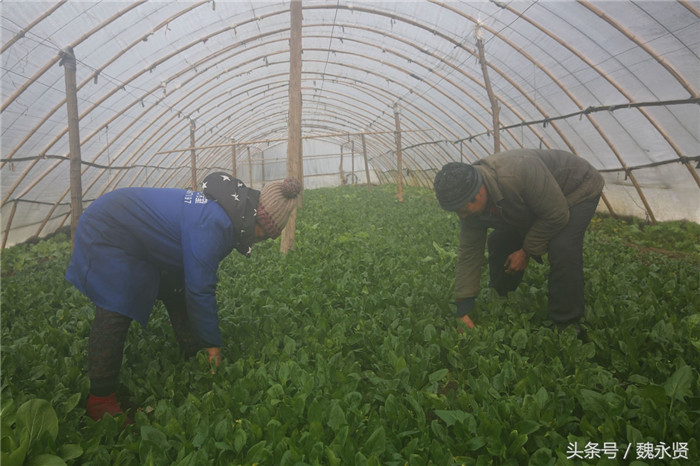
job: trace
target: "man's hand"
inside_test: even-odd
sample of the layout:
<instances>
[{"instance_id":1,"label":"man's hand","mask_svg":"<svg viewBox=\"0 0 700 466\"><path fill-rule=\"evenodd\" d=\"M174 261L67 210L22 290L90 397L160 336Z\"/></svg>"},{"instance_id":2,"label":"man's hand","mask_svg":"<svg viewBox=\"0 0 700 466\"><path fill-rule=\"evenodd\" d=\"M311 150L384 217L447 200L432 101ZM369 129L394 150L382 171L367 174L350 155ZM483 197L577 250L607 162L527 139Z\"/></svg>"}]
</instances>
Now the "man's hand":
<instances>
[{"instance_id":1,"label":"man's hand","mask_svg":"<svg viewBox=\"0 0 700 466\"><path fill-rule=\"evenodd\" d=\"M220 364L222 359L220 347L212 347L210 348L206 348L206 349L208 353L209 363L214 363L214 367L218 367ZM214 373L214 371L211 372Z\"/></svg>"},{"instance_id":2,"label":"man's hand","mask_svg":"<svg viewBox=\"0 0 700 466\"><path fill-rule=\"evenodd\" d=\"M475 325L468 315L465 315L460 318L458 318L458 332L460 333L464 333L464 326L469 329L473 329Z\"/></svg>"},{"instance_id":3,"label":"man's hand","mask_svg":"<svg viewBox=\"0 0 700 466\"><path fill-rule=\"evenodd\" d=\"M528 253L523 249L521 249L509 255L504 265L506 274L513 274L519 272L524 271L528 265L529 257Z\"/></svg>"}]
</instances>

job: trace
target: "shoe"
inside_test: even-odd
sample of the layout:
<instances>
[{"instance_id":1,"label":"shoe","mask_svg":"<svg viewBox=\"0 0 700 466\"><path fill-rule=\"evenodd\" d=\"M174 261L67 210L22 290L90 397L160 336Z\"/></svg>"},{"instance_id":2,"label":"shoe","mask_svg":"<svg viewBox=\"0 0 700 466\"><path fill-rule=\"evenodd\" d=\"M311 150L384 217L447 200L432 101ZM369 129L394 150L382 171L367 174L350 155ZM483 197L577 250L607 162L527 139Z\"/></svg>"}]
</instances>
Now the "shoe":
<instances>
[{"instance_id":1,"label":"shoe","mask_svg":"<svg viewBox=\"0 0 700 466\"><path fill-rule=\"evenodd\" d=\"M109 395L104 397L100 397L90 394L87 403L87 413L89 417L96 421L101 420L107 413L114 417L119 414L125 414L121 407L116 399L116 392ZM133 421L127 417L123 425L133 424Z\"/></svg>"}]
</instances>

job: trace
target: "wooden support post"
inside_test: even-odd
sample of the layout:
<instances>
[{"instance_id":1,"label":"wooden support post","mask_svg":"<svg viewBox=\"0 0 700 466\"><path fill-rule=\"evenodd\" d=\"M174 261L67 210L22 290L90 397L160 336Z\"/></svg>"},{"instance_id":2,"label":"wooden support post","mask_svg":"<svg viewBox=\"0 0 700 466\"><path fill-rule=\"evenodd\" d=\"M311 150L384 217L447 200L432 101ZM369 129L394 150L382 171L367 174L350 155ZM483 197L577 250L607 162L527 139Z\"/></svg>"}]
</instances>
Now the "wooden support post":
<instances>
[{"instance_id":1,"label":"wooden support post","mask_svg":"<svg viewBox=\"0 0 700 466\"><path fill-rule=\"evenodd\" d=\"M403 202L402 171L402 152L401 137L400 120L399 116L400 112L398 104L395 104L394 108L395 124L395 134L397 153L397 197L400 202Z\"/></svg>"},{"instance_id":2,"label":"wooden support post","mask_svg":"<svg viewBox=\"0 0 700 466\"><path fill-rule=\"evenodd\" d=\"M231 153L232 157L232 173L233 177L237 178L237 169L236 156L237 158L235 140L232 139Z\"/></svg>"},{"instance_id":3,"label":"wooden support post","mask_svg":"<svg viewBox=\"0 0 700 466\"><path fill-rule=\"evenodd\" d=\"M74 239L80 217L82 213L81 149L80 145L79 124L79 114L77 100L76 69L76 59L72 48L68 47L62 51L62 57L60 63L64 68L65 72L66 101L69 135L70 161L71 218L71 238Z\"/></svg>"},{"instance_id":4,"label":"wooden support post","mask_svg":"<svg viewBox=\"0 0 700 466\"><path fill-rule=\"evenodd\" d=\"M196 152L194 148L196 144L195 134L196 124L194 120L190 118L190 143L192 148L191 152L191 156L192 184L192 190L195 191L198 189L197 184L197 177L196 156Z\"/></svg>"},{"instance_id":5,"label":"wooden support post","mask_svg":"<svg viewBox=\"0 0 700 466\"><path fill-rule=\"evenodd\" d=\"M351 166L352 184L355 185L356 183L356 177L354 171L355 166L354 163L354 152L355 154L354 147L354 141L355 140L351 141Z\"/></svg>"},{"instance_id":6,"label":"wooden support post","mask_svg":"<svg viewBox=\"0 0 700 466\"><path fill-rule=\"evenodd\" d=\"M303 164L301 128L302 103L301 84L302 58L302 0L291 0L290 5L290 51L289 96L289 127L287 151L287 176L297 177L303 184ZM286 226L282 232L281 245L281 252L285 253L294 249L295 241L296 219L297 209L295 208L292 212ZM299 195L297 207L301 202L301 194Z\"/></svg>"},{"instance_id":7,"label":"wooden support post","mask_svg":"<svg viewBox=\"0 0 700 466\"><path fill-rule=\"evenodd\" d=\"M18 201L14 201L13 204L7 224L4 237L3 238L2 245L1 249L5 249L9 236L10 230L15 213L16 213Z\"/></svg>"},{"instance_id":8,"label":"wooden support post","mask_svg":"<svg viewBox=\"0 0 700 466\"><path fill-rule=\"evenodd\" d=\"M261 158L261 182L264 187L265 184L265 165L264 156L264 152L263 150L260 154Z\"/></svg>"},{"instance_id":9,"label":"wooden support post","mask_svg":"<svg viewBox=\"0 0 700 466\"><path fill-rule=\"evenodd\" d=\"M500 152L500 132L499 113L500 109L498 101L493 92L488 73L488 69L484 49L481 28L479 24L477 23L475 30L477 41L476 43L479 54L479 58L484 78L485 85L492 109L494 146L494 153Z\"/></svg>"},{"instance_id":10,"label":"wooden support post","mask_svg":"<svg viewBox=\"0 0 700 466\"><path fill-rule=\"evenodd\" d=\"M368 187L371 192L372 188L370 177L370 174L368 166L367 152L366 147L365 135L363 132L361 136L362 142L362 146L365 168L366 176L366 180Z\"/></svg>"},{"instance_id":11,"label":"wooden support post","mask_svg":"<svg viewBox=\"0 0 700 466\"><path fill-rule=\"evenodd\" d=\"M341 185L345 186L345 179L343 167L344 165L344 146L342 143L340 146L340 159L339 170L341 182Z\"/></svg>"}]
</instances>

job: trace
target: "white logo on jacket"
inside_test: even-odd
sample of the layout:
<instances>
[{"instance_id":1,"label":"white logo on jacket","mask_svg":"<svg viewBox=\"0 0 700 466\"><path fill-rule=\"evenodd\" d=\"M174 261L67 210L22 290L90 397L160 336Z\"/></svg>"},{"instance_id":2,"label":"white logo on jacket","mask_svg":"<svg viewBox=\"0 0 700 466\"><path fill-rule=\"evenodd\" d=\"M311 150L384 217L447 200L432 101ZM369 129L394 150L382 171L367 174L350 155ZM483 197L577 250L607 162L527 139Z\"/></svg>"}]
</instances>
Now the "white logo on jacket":
<instances>
[{"instance_id":1,"label":"white logo on jacket","mask_svg":"<svg viewBox=\"0 0 700 466\"><path fill-rule=\"evenodd\" d=\"M187 204L192 204L194 201L194 204L207 204L209 200L204 194L199 192L195 192L191 190L187 190L183 201Z\"/></svg>"}]
</instances>

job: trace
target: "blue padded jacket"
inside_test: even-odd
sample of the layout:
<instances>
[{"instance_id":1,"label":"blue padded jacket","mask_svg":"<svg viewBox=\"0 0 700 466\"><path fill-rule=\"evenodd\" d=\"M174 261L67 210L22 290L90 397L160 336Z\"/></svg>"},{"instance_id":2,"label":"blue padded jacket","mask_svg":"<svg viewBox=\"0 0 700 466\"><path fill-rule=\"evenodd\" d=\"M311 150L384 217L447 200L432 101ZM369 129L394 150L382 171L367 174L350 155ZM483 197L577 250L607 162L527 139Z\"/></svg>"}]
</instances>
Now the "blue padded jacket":
<instances>
[{"instance_id":1,"label":"blue padded jacket","mask_svg":"<svg viewBox=\"0 0 700 466\"><path fill-rule=\"evenodd\" d=\"M101 196L90 205L81 216L74 240L74 250L65 278L101 308L130 317L145 327L158 294L161 271L184 271L188 317L195 333L207 346L221 346L216 297L217 272L219 264L233 249L235 232L232 222L222 207L199 192L167 188L122 188Z\"/></svg>"}]
</instances>

